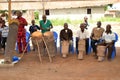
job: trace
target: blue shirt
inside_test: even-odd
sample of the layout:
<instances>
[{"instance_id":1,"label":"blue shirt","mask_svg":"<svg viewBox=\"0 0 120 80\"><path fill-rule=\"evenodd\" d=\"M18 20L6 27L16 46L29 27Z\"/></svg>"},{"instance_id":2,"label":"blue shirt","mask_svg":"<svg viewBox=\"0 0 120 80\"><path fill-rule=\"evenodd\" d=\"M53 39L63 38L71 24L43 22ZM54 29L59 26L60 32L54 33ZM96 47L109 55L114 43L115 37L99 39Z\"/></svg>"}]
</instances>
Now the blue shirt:
<instances>
[{"instance_id":1,"label":"blue shirt","mask_svg":"<svg viewBox=\"0 0 120 80\"><path fill-rule=\"evenodd\" d=\"M36 31L41 29L40 28L38 25L31 25L29 29L29 30L31 34Z\"/></svg>"}]
</instances>

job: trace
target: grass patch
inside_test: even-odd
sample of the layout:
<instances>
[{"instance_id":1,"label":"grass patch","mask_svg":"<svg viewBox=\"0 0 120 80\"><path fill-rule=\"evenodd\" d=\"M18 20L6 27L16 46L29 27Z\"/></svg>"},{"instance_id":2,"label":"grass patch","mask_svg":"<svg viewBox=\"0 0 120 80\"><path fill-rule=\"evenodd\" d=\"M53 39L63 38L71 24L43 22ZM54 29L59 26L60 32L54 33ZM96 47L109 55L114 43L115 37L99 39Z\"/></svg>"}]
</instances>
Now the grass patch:
<instances>
[{"instance_id":1,"label":"grass patch","mask_svg":"<svg viewBox=\"0 0 120 80\"><path fill-rule=\"evenodd\" d=\"M51 19L52 24L55 26L60 26L58 25L63 26L64 23L67 23L75 26L83 22L83 20L72 20L68 18L66 19L55 18L57 19ZM106 22L120 22L120 18L106 17L101 17L103 18L95 19L91 19L90 21L90 18L88 22L91 23L96 23L97 21ZM37 24L39 25L39 20L37 18L36 23Z\"/></svg>"},{"instance_id":2,"label":"grass patch","mask_svg":"<svg viewBox=\"0 0 120 80\"><path fill-rule=\"evenodd\" d=\"M83 21L81 20L72 20L68 18L66 19L61 19L55 18L57 19L52 19L51 21L54 26L58 26L59 25L63 26L65 22L66 23L74 25L79 24Z\"/></svg>"},{"instance_id":3,"label":"grass patch","mask_svg":"<svg viewBox=\"0 0 120 80\"><path fill-rule=\"evenodd\" d=\"M100 21L105 22L120 22L120 18L108 17L103 17L99 19Z\"/></svg>"}]
</instances>

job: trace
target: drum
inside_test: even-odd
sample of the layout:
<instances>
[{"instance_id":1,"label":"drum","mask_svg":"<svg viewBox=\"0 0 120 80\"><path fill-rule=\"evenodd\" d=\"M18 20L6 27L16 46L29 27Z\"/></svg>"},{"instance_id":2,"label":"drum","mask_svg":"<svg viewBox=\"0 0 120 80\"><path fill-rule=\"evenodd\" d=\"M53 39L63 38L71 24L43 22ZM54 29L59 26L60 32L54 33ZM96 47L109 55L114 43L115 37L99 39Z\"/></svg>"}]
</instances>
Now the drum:
<instances>
[{"instance_id":1,"label":"drum","mask_svg":"<svg viewBox=\"0 0 120 80\"><path fill-rule=\"evenodd\" d=\"M47 31L49 32L45 32L44 35L44 36L48 37L53 36L53 32Z\"/></svg>"},{"instance_id":2,"label":"drum","mask_svg":"<svg viewBox=\"0 0 120 80\"><path fill-rule=\"evenodd\" d=\"M41 39L42 37L42 33L38 31L36 31L31 34L32 39Z\"/></svg>"},{"instance_id":3,"label":"drum","mask_svg":"<svg viewBox=\"0 0 120 80\"><path fill-rule=\"evenodd\" d=\"M46 41L47 42L55 41L54 40L53 32L47 31L49 32L46 32L43 34Z\"/></svg>"},{"instance_id":4,"label":"drum","mask_svg":"<svg viewBox=\"0 0 120 80\"><path fill-rule=\"evenodd\" d=\"M42 35L44 35L44 39L49 50L51 57L55 56L56 49L55 44L53 33L54 32L47 31L49 32L46 32Z\"/></svg>"},{"instance_id":5,"label":"drum","mask_svg":"<svg viewBox=\"0 0 120 80\"><path fill-rule=\"evenodd\" d=\"M78 59L81 59L82 60L84 56L85 50L85 40L79 40L78 45L79 54L78 55Z\"/></svg>"},{"instance_id":6,"label":"drum","mask_svg":"<svg viewBox=\"0 0 120 80\"><path fill-rule=\"evenodd\" d=\"M67 57L67 56L69 49L69 41L63 41L61 42L62 48L62 52L61 50L62 54L62 57Z\"/></svg>"},{"instance_id":7,"label":"drum","mask_svg":"<svg viewBox=\"0 0 120 80\"><path fill-rule=\"evenodd\" d=\"M104 59L106 46L104 46L98 45L97 47L98 51L97 49L98 53L97 51L98 61L103 61Z\"/></svg>"},{"instance_id":8,"label":"drum","mask_svg":"<svg viewBox=\"0 0 120 80\"><path fill-rule=\"evenodd\" d=\"M33 38L31 38L33 46L34 46L38 45L36 43L36 39L40 45L41 41L42 43L42 33L38 31L36 31L32 33L31 36Z\"/></svg>"}]
</instances>

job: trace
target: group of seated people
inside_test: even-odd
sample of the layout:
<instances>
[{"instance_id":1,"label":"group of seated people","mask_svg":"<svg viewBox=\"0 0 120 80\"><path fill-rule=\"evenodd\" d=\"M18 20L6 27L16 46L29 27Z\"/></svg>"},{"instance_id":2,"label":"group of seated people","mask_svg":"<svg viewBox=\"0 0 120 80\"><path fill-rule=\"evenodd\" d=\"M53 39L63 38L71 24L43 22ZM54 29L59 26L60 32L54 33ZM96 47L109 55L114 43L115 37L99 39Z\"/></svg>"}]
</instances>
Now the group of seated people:
<instances>
[{"instance_id":1,"label":"group of seated people","mask_svg":"<svg viewBox=\"0 0 120 80\"><path fill-rule=\"evenodd\" d=\"M85 23L81 23L80 25L80 29L78 30L76 36L77 34L76 41L77 39L76 47L78 51L78 59L82 60L83 59L83 55L86 53L87 54L88 47L91 46L92 49L95 57L96 59L97 57L98 61L103 61L105 56L106 56L105 52L107 48L108 52L107 59L110 61L111 60L112 52L114 48L113 48L115 41L115 34L113 31L112 33L111 26L112 25L108 24L106 26L106 30L103 30L105 29L101 27L101 21L98 21L97 23L97 27L94 27L92 30L91 35L89 32L86 28L86 24ZM61 30L60 34L60 38L61 42L64 47L63 49L64 51L62 53L64 58L65 57L66 57L68 52L67 51L69 50L66 50L66 53L65 51L72 42L71 43L72 39L72 30L68 29L68 27L67 23L64 24L64 28L65 29ZM90 43L89 45L89 41L90 39Z\"/></svg>"},{"instance_id":2,"label":"group of seated people","mask_svg":"<svg viewBox=\"0 0 120 80\"><path fill-rule=\"evenodd\" d=\"M83 24L82 22L79 27L80 27L78 31L77 29L76 37L77 43L76 42L76 47L78 51L77 54L78 52L78 59L82 60L84 56L82 55L87 54L88 45L89 46L91 45L95 58L99 59L97 60L99 61L103 61L105 56L107 56L104 53L106 49L107 48L108 48L108 52L107 59L110 60L111 60L111 56L112 54L113 48L115 41L115 35L113 31L112 33L111 26L110 24L106 25L106 30L103 30L105 29L101 27L101 21L98 21L97 23L97 27L94 27L91 33L90 34L87 28L88 24L86 20ZM62 50L61 48L62 57L67 57L69 49L69 46L72 45L73 41L73 31L69 28L68 27L68 23L64 23L64 29L60 30L60 35L59 33L60 39L60 43ZM35 31L40 30L41 30L42 35L43 34L47 32L51 32L50 31L53 27L53 26L50 20L46 19L46 15L44 15L43 14L42 19L44 19L39 21L40 27L35 24L35 20L33 20L31 21L32 25L29 28L30 34L32 35ZM19 44L19 40L18 41L19 51L20 53L24 52L22 51L20 46L22 45ZM18 18L21 17L23 15L21 14L23 13L19 12ZM33 50L35 50L35 46L33 44ZM25 20L26 24L24 23L24 26L28 24L27 23ZM3 48L5 48L5 45L3 45ZM26 45L26 44L25 42L24 49ZM23 24L23 23L21 23L21 27ZM21 34L21 31L17 31L20 32ZM48 50L52 51L51 49ZM22 22L22 19L20 18L21 20ZM46 41L48 39L47 37ZM50 45L50 43L47 44ZM90 45L89 43L90 41ZM27 52L26 50L25 52ZM19 26L20 28L20 25ZM19 38L19 35L18 36Z\"/></svg>"},{"instance_id":3,"label":"group of seated people","mask_svg":"<svg viewBox=\"0 0 120 80\"><path fill-rule=\"evenodd\" d=\"M111 26L110 24L106 25L106 30L103 30L105 29L101 27L101 21L98 21L97 23L97 27L94 27L91 33L91 35L88 30L87 28L86 30L86 23L82 23L80 24L80 28L81 29L77 30L76 36L77 44L76 42L76 47L78 51L77 54L78 52L78 59L82 60L83 59L83 55L86 54L87 54L88 47L91 46L93 52L96 59L97 57L98 61L103 61L105 56L106 56L105 53L106 48L108 48L108 52L107 59L110 60L111 60L111 59L113 48L115 41L115 36L114 32L111 31ZM61 48L62 57L65 57L63 58L67 57L68 53L69 53L69 49L70 45L74 45L72 44L73 42L73 33L71 29L69 28L68 27L68 23L64 23L64 29L60 30L60 35L59 33L60 39L60 44L62 47L61 46L62 50ZM43 17L45 17L44 15ZM50 31L49 29L48 31ZM90 41L90 45L89 43Z\"/></svg>"}]
</instances>

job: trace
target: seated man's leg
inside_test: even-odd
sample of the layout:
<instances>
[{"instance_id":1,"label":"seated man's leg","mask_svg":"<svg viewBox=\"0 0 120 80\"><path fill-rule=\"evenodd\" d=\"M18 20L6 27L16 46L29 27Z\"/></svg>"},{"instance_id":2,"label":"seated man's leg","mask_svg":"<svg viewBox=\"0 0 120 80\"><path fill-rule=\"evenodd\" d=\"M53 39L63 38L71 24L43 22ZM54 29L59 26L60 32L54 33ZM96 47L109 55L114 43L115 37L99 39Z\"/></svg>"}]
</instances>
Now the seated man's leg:
<instances>
[{"instance_id":1,"label":"seated man's leg","mask_svg":"<svg viewBox=\"0 0 120 80\"><path fill-rule=\"evenodd\" d=\"M78 48L78 46L79 38L76 38L76 53L78 54L79 53Z\"/></svg>"},{"instance_id":2,"label":"seated man's leg","mask_svg":"<svg viewBox=\"0 0 120 80\"><path fill-rule=\"evenodd\" d=\"M73 41L71 39L69 42L69 53L72 53L70 52L74 53Z\"/></svg>"},{"instance_id":3,"label":"seated man's leg","mask_svg":"<svg viewBox=\"0 0 120 80\"><path fill-rule=\"evenodd\" d=\"M111 45L107 46L108 50L108 56L107 57L109 61L111 58L112 53L113 49L113 44L109 44Z\"/></svg>"},{"instance_id":4,"label":"seated man's leg","mask_svg":"<svg viewBox=\"0 0 120 80\"><path fill-rule=\"evenodd\" d=\"M91 39L91 45L93 49L94 54L95 52L95 57L97 55L97 51L95 43L98 41L96 40Z\"/></svg>"},{"instance_id":5,"label":"seated man's leg","mask_svg":"<svg viewBox=\"0 0 120 80\"><path fill-rule=\"evenodd\" d=\"M87 39L86 42L85 47L86 51L86 55L90 52L88 51L89 45L89 39Z\"/></svg>"}]
</instances>

